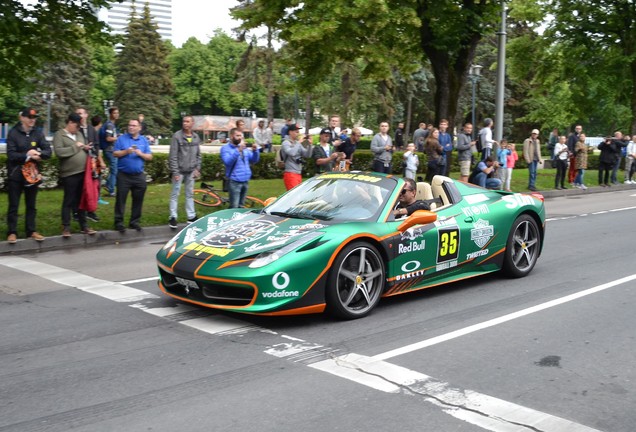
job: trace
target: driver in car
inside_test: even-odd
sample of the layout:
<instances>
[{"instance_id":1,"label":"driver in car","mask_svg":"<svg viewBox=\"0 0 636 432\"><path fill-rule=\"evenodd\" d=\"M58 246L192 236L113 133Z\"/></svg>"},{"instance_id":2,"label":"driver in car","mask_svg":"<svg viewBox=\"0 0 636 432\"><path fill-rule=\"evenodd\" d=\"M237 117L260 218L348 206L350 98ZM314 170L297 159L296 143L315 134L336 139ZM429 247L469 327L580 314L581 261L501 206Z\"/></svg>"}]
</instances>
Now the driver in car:
<instances>
[{"instance_id":1,"label":"driver in car","mask_svg":"<svg viewBox=\"0 0 636 432\"><path fill-rule=\"evenodd\" d=\"M415 180L409 178L405 178L405 184L399 195L399 203L393 213L396 218L400 218L411 215L414 212L418 210L430 210L430 205L425 201L415 199L417 186Z\"/></svg>"}]
</instances>

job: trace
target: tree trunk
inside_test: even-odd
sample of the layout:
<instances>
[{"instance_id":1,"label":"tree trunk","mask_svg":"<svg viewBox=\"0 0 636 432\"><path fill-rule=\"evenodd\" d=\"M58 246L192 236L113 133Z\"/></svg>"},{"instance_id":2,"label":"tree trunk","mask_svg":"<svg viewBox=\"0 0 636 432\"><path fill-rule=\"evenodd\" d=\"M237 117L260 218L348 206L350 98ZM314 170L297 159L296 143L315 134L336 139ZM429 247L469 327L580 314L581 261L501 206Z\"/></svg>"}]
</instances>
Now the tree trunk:
<instances>
[{"instance_id":1,"label":"tree trunk","mask_svg":"<svg viewBox=\"0 0 636 432\"><path fill-rule=\"evenodd\" d=\"M466 31L456 52L450 52L443 47L433 44L437 39L433 33L429 21L423 20L420 29L420 42L422 49L428 58L432 67L436 85L434 101L435 107L435 125L439 124L439 119L447 119L449 123L449 130L453 130L457 109L459 94L467 78L467 74L475 56L477 45L481 39L481 35L476 31ZM433 7L429 2L421 2L418 8L418 15L422 17L426 16L428 6Z\"/></svg>"},{"instance_id":2,"label":"tree trunk","mask_svg":"<svg viewBox=\"0 0 636 432\"><path fill-rule=\"evenodd\" d=\"M630 134L633 136L636 132L636 84L632 85L631 109L632 116L631 125L631 129ZM636 60L631 61L631 69L632 83L636 83Z\"/></svg>"},{"instance_id":3,"label":"tree trunk","mask_svg":"<svg viewBox=\"0 0 636 432\"><path fill-rule=\"evenodd\" d=\"M274 99L275 95L273 75L273 65L274 61L273 56L274 52L272 44L272 40L273 30L269 25L267 28L267 50L266 73L266 81L265 85L267 90L267 113L268 123L274 120Z\"/></svg>"},{"instance_id":4,"label":"tree trunk","mask_svg":"<svg viewBox=\"0 0 636 432\"><path fill-rule=\"evenodd\" d=\"M312 114L311 99L311 95L307 93L305 100L305 128L307 134L309 132L307 132L311 127Z\"/></svg>"}]
</instances>

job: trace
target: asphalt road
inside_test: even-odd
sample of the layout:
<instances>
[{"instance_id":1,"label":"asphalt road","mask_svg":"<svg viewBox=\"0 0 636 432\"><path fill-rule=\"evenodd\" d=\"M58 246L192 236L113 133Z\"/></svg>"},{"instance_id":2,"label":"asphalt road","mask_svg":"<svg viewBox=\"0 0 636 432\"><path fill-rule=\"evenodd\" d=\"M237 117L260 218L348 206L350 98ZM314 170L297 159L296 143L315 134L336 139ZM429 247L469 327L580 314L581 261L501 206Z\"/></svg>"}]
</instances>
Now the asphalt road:
<instances>
[{"instance_id":1,"label":"asphalt road","mask_svg":"<svg viewBox=\"0 0 636 432\"><path fill-rule=\"evenodd\" d=\"M630 229L636 216L636 193L628 191L547 199L547 238L543 254L529 278L513 280L494 275L384 300L370 317L346 323L324 316L266 318L228 314L179 304L159 294L153 257L161 243L133 243L0 257L0 431L364 431L617 431L632 432L636 423L636 314L636 268L633 264L635 238Z\"/></svg>"}]
</instances>

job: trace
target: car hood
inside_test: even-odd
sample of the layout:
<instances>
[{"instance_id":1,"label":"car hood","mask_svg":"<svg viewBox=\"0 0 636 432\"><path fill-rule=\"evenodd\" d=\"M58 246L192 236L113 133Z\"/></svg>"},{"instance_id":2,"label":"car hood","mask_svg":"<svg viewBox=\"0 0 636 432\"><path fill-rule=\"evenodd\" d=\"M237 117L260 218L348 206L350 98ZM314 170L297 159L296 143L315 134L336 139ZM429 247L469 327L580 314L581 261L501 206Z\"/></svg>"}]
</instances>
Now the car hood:
<instances>
[{"instance_id":1,"label":"car hood","mask_svg":"<svg viewBox=\"0 0 636 432\"><path fill-rule=\"evenodd\" d=\"M315 233L334 225L329 222L314 220L287 218L238 210L225 210L208 215L189 225L162 248L170 255L188 255L189 257L215 261L231 261L248 258L267 251L277 249L298 240L311 233Z\"/></svg>"}]
</instances>

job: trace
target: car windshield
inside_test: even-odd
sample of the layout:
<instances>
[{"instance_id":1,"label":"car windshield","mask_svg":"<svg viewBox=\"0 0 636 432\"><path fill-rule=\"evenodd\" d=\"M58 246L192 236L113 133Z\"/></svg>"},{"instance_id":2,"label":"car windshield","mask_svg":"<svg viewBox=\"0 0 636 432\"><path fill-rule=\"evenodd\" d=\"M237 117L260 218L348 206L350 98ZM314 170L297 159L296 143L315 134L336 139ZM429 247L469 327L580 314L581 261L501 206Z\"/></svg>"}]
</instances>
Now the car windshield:
<instances>
[{"instance_id":1,"label":"car windshield","mask_svg":"<svg viewBox=\"0 0 636 432\"><path fill-rule=\"evenodd\" d=\"M330 174L321 175L308 180L283 196L266 208L265 212L278 216L309 219L347 221L371 220L376 219L379 213L384 206L387 198L397 184L397 180L361 174Z\"/></svg>"}]
</instances>

